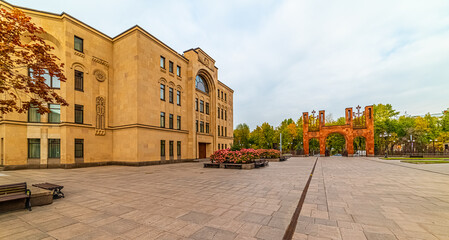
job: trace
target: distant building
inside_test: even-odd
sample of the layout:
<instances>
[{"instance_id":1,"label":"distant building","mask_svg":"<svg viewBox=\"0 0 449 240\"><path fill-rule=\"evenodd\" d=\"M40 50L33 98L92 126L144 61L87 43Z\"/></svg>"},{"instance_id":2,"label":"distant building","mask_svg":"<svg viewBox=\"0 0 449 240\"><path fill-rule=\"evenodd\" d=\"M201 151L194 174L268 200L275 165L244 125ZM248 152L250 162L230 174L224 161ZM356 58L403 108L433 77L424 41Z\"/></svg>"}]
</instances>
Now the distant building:
<instances>
[{"instance_id":1,"label":"distant building","mask_svg":"<svg viewBox=\"0 0 449 240\"><path fill-rule=\"evenodd\" d=\"M65 107L49 103L51 114L39 115L34 108L26 114L10 113L0 117L1 164L12 167L65 167L99 165L107 163L137 165L186 161L210 156L215 150L229 148L233 140L233 90L218 79L218 69L215 65L215 60L199 48L191 49L180 54L138 26L133 27L115 37L108 36L65 13L55 14L18 7L36 23L47 31L44 40L55 48L54 52L65 64L64 72L68 82L61 82L57 79L48 78L48 85L55 89L70 105ZM13 5L0 0L0 8L12 9Z\"/></svg>"}]
</instances>

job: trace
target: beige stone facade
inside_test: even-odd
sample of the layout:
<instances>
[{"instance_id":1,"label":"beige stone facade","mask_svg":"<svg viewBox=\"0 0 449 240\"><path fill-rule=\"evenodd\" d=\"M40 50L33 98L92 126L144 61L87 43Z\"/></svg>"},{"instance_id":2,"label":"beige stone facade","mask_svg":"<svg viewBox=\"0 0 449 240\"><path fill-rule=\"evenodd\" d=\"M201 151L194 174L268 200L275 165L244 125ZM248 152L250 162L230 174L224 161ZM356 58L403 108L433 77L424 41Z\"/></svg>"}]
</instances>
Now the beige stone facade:
<instances>
[{"instance_id":1,"label":"beige stone facade","mask_svg":"<svg viewBox=\"0 0 449 240\"><path fill-rule=\"evenodd\" d=\"M137 25L119 35L112 38L64 13L60 15L22 8L24 12L31 17L32 21L46 30L45 41L55 47L54 53L65 63L66 82L60 82L60 86L55 90L65 98L70 106L60 108L60 120L55 122L53 116L41 115L38 121L26 114L13 113L2 115L0 120L1 158L1 165L13 167L35 166L44 167L55 166L66 167L105 164L126 164L135 165L186 161L210 156L215 150L230 147L233 141L233 90L218 80L218 69L215 65L215 60L199 48L187 50L181 55ZM0 7L9 9L14 6L0 0ZM54 109L56 116L59 109Z\"/></svg>"}]
</instances>

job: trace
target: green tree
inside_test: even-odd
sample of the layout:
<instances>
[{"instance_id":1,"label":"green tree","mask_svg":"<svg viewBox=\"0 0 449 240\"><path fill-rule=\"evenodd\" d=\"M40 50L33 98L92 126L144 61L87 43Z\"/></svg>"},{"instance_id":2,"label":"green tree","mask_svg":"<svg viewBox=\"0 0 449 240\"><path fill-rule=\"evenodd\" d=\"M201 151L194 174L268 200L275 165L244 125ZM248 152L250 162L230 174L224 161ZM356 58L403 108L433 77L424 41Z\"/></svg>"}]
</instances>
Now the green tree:
<instances>
[{"instance_id":1,"label":"green tree","mask_svg":"<svg viewBox=\"0 0 449 240\"><path fill-rule=\"evenodd\" d=\"M273 148L273 144L275 139L275 131L273 127L265 121L261 126L257 126L250 134L249 141L251 148L257 149L261 148L268 149Z\"/></svg>"},{"instance_id":2,"label":"green tree","mask_svg":"<svg viewBox=\"0 0 449 240\"><path fill-rule=\"evenodd\" d=\"M393 109L392 104L375 104L373 107L374 113L373 111L374 129L374 134L375 152L380 153L386 150L384 146L387 146L394 141L390 136L390 138L386 137L380 137L380 135L385 133L390 134L396 131L397 126L397 122L396 118L399 114L399 112Z\"/></svg>"},{"instance_id":3,"label":"green tree","mask_svg":"<svg viewBox=\"0 0 449 240\"><path fill-rule=\"evenodd\" d=\"M234 142L233 146L235 146L239 148L249 148L250 146L250 141L249 143L250 135L250 129L248 125L244 123L242 124L238 124L235 130L234 131Z\"/></svg>"},{"instance_id":4,"label":"green tree","mask_svg":"<svg viewBox=\"0 0 449 240\"><path fill-rule=\"evenodd\" d=\"M334 134L329 134L326 138L326 149L329 150L331 155L333 155L337 153L338 153L342 154L345 149L346 143L345 139L343 135L336 133L332 133Z\"/></svg>"}]
</instances>

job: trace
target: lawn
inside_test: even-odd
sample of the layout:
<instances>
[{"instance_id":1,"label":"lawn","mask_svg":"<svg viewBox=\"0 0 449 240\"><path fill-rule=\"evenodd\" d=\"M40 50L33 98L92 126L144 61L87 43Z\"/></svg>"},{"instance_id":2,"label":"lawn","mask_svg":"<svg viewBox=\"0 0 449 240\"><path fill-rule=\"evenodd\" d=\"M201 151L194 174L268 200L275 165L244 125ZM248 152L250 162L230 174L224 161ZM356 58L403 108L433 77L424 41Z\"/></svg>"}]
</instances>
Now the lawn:
<instances>
[{"instance_id":1,"label":"lawn","mask_svg":"<svg viewBox=\"0 0 449 240\"><path fill-rule=\"evenodd\" d=\"M418 164L436 164L445 163L449 163L449 161L441 160L402 160L401 162L407 163Z\"/></svg>"},{"instance_id":2,"label":"lawn","mask_svg":"<svg viewBox=\"0 0 449 240\"><path fill-rule=\"evenodd\" d=\"M436 157L432 158L414 158L398 157L391 157L387 158L381 158L379 159L386 160L419 160L417 161L422 160L449 160L449 158L440 158Z\"/></svg>"}]
</instances>

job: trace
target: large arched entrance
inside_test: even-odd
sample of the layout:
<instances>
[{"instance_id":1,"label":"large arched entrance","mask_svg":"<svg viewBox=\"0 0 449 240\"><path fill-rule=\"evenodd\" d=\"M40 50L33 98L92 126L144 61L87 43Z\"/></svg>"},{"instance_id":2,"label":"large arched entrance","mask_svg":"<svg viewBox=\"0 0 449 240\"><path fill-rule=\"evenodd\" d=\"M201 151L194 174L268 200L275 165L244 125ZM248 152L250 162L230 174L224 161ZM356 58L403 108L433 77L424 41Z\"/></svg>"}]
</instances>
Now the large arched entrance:
<instances>
[{"instance_id":1,"label":"large arched entrance","mask_svg":"<svg viewBox=\"0 0 449 240\"><path fill-rule=\"evenodd\" d=\"M319 140L316 138L311 138L309 141L309 151L312 156L316 155L314 154L319 154L320 152L320 147Z\"/></svg>"},{"instance_id":2,"label":"large arched entrance","mask_svg":"<svg viewBox=\"0 0 449 240\"><path fill-rule=\"evenodd\" d=\"M353 156L355 152L354 140L359 140L356 145L357 150L361 150L361 141L358 137L363 137L365 140L365 149L364 155L369 156L374 156L374 131L373 110L373 106L366 106L363 112L360 112L361 107L358 105L356 114L353 114L353 108L345 108L345 125L327 126L325 124L325 111L323 110L316 116L314 110L310 117L308 112L303 112L303 136L304 152L307 157L310 153L309 140L313 138L319 139L320 149L320 156L331 155L326 153L326 140L330 134L339 134L343 136L345 140L345 151L342 151L349 156ZM333 149L327 149L330 151Z\"/></svg>"},{"instance_id":3,"label":"large arched entrance","mask_svg":"<svg viewBox=\"0 0 449 240\"><path fill-rule=\"evenodd\" d=\"M326 137L325 142L325 150L326 148L325 155L328 156L332 156L337 155L339 156L346 155L347 149L345 136L339 133L331 133Z\"/></svg>"}]
</instances>

